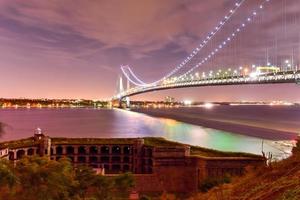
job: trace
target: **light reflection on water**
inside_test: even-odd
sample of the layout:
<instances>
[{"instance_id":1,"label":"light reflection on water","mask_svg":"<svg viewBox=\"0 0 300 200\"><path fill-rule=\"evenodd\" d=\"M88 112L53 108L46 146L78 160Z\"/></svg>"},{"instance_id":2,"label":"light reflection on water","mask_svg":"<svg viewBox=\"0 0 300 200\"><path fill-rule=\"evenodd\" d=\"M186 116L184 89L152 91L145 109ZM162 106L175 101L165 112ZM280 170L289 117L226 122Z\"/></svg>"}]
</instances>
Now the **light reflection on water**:
<instances>
[{"instance_id":1,"label":"light reflection on water","mask_svg":"<svg viewBox=\"0 0 300 200\"><path fill-rule=\"evenodd\" d=\"M25 109L0 109L0 121L8 124L11 128L7 129L7 133L0 139L2 141L28 137L32 135L35 128L40 127L49 135L55 137L140 137L151 136L164 137L168 139L194 145L225 151L235 151L261 154L262 148L262 139L211 129L180 122L174 120L162 118L156 118L134 112L116 109ZM264 140L264 152L273 152L273 155L282 157L282 151L276 148L274 141ZM279 148L283 148L283 151L290 152L292 147L282 147L280 144Z\"/></svg>"},{"instance_id":2,"label":"light reflection on water","mask_svg":"<svg viewBox=\"0 0 300 200\"><path fill-rule=\"evenodd\" d=\"M274 141L268 140L236 134L214 129L207 128L203 127L180 122L175 120L163 118L154 118L143 114L127 111L119 110L122 112L126 112L126 115L130 115L132 119L132 123L137 123L136 125L141 129L149 129L149 132L153 133L153 136L157 136L164 137L168 139L185 143L219 150L224 151L243 152L247 152L257 154L261 154L263 149L264 152L272 152L276 158L282 158L288 156L291 152L292 147L285 147L281 145L276 144ZM138 123L141 118L146 123L144 124L140 124ZM146 124L146 128L144 125Z\"/></svg>"}]
</instances>

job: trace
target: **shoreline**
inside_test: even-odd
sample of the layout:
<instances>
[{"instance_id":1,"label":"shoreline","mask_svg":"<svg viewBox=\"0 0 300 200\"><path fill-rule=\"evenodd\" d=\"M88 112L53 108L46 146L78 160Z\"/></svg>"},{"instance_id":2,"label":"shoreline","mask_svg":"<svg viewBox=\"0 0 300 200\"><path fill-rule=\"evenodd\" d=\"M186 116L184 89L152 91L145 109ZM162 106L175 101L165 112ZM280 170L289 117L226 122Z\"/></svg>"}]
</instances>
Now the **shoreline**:
<instances>
[{"instance_id":1,"label":"shoreline","mask_svg":"<svg viewBox=\"0 0 300 200\"><path fill-rule=\"evenodd\" d=\"M227 132L259 138L271 140L293 140L297 139L298 134L293 132L283 131L272 129L245 125L234 123L224 122L216 120L206 119L200 118L196 118L192 116L183 115L182 113L178 114L168 113L164 112L164 110L154 109L156 110L150 109L132 109L129 111L145 114L153 117L162 118L166 118L182 122L213 129L225 131Z\"/></svg>"}]
</instances>

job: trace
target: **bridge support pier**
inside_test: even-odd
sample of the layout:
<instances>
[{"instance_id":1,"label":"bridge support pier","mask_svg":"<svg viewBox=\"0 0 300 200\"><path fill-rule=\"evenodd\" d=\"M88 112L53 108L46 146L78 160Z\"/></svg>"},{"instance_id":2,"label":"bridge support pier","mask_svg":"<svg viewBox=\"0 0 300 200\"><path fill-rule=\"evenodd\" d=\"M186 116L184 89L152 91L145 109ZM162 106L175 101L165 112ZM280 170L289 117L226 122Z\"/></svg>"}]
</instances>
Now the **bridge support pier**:
<instances>
[{"instance_id":1,"label":"bridge support pier","mask_svg":"<svg viewBox=\"0 0 300 200\"><path fill-rule=\"evenodd\" d=\"M125 97L126 104L126 108L130 108L130 98L129 97Z\"/></svg>"},{"instance_id":2,"label":"bridge support pier","mask_svg":"<svg viewBox=\"0 0 300 200\"><path fill-rule=\"evenodd\" d=\"M122 97L124 98L116 99L112 100L111 103L112 107L119 108L130 108L130 98L128 97Z\"/></svg>"}]
</instances>

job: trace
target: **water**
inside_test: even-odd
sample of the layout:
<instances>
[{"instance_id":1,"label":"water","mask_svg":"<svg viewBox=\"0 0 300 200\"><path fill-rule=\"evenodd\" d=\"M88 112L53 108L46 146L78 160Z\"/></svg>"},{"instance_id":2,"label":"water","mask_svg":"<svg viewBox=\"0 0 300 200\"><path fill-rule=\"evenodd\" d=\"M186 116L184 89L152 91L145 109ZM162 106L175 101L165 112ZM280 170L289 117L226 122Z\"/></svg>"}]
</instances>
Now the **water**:
<instances>
[{"instance_id":1,"label":"water","mask_svg":"<svg viewBox=\"0 0 300 200\"><path fill-rule=\"evenodd\" d=\"M101 137L105 138L116 137L140 137L151 136L164 137L168 139L194 145L225 151L229 151L248 152L257 154L261 154L263 138L251 137L203 127L179 122L174 120L162 118L156 118L134 112L116 109L95 109L89 108L73 109L69 108L59 109L21 109L0 109L0 121L6 124L6 133L1 136L0 141L4 141L28 137L32 136L37 127L42 128L45 134L54 137ZM281 158L288 155L291 151L291 147L285 146L271 140L264 140L264 152L271 152L276 156Z\"/></svg>"}]
</instances>

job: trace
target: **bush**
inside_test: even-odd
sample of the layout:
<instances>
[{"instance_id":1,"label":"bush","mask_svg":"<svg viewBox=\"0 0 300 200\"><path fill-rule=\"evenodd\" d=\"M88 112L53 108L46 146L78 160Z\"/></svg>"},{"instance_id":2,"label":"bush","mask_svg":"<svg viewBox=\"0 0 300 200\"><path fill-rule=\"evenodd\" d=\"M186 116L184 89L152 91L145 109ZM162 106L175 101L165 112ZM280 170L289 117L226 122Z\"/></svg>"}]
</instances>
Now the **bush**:
<instances>
[{"instance_id":1,"label":"bush","mask_svg":"<svg viewBox=\"0 0 300 200\"><path fill-rule=\"evenodd\" d=\"M221 184L228 183L232 182L231 181L231 179L229 175L226 175L222 178L208 178L203 181L200 185L199 188L201 192L206 192L212 188Z\"/></svg>"},{"instance_id":2,"label":"bush","mask_svg":"<svg viewBox=\"0 0 300 200\"><path fill-rule=\"evenodd\" d=\"M134 179L132 175L128 173L119 175L114 178L98 175L95 172L91 167L83 166L73 167L69 159L63 158L58 161L50 160L46 157L41 157L35 156L29 157L25 157L18 161L15 167L8 162L0 159L0 199L19 200L67 200L94 199L115 199L122 198L127 199L130 190L134 185Z\"/></svg>"}]
</instances>

